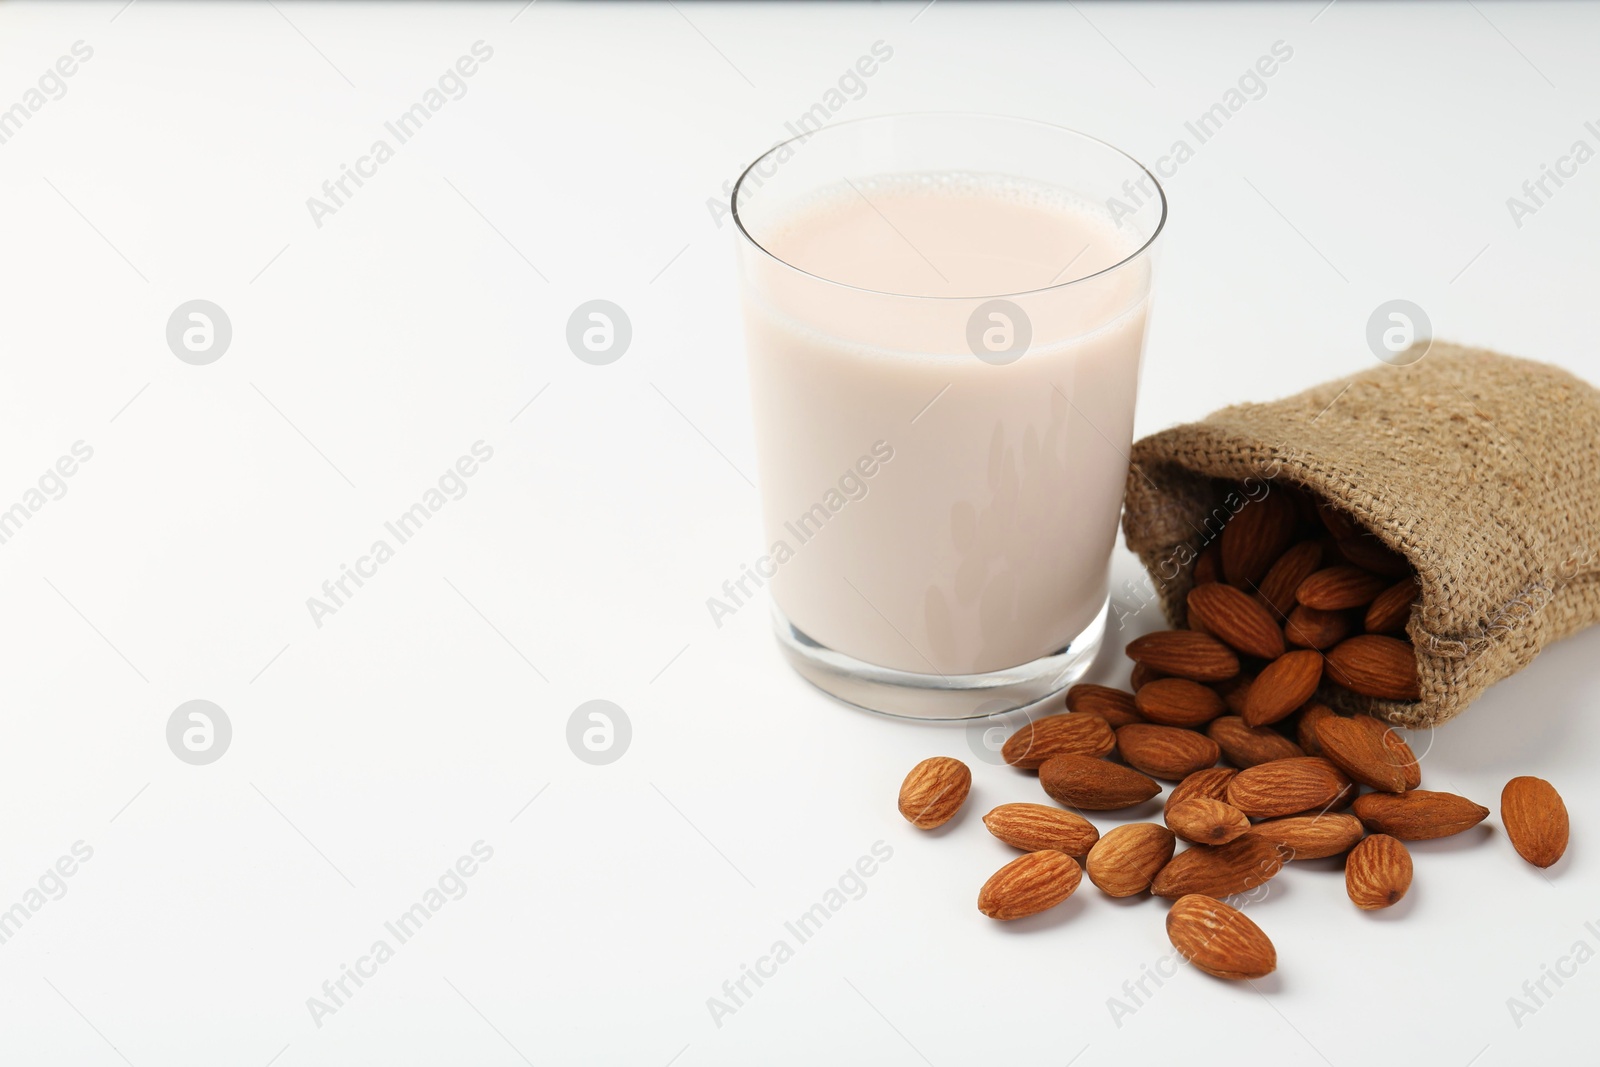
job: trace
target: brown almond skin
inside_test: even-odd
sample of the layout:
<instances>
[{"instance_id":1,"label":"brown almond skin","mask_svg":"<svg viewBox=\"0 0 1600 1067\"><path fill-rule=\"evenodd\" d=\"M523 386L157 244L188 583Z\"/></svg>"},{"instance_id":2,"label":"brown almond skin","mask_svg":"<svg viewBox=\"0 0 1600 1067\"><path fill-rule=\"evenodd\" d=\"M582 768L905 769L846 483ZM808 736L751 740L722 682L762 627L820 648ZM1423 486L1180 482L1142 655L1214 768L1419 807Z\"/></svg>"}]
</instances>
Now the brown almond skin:
<instances>
[{"instance_id":1,"label":"brown almond skin","mask_svg":"<svg viewBox=\"0 0 1600 1067\"><path fill-rule=\"evenodd\" d=\"M1332 716L1324 718L1315 726L1322 754L1355 781L1381 791L1399 793L1420 785L1420 768L1408 744L1386 724L1369 715L1358 715L1347 718Z\"/></svg>"},{"instance_id":2,"label":"brown almond skin","mask_svg":"<svg viewBox=\"0 0 1600 1067\"><path fill-rule=\"evenodd\" d=\"M937 828L952 819L965 801L971 786L971 771L962 761L948 757L932 757L919 763L908 773L901 786L898 803L901 814L920 830Z\"/></svg>"},{"instance_id":3,"label":"brown almond skin","mask_svg":"<svg viewBox=\"0 0 1600 1067\"><path fill-rule=\"evenodd\" d=\"M1268 609L1240 589L1220 582L1192 588L1186 599L1190 627L1208 632L1241 654L1273 660L1285 650L1282 630Z\"/></svg>"},{"instance_id":4,"label":"brown almond skin","mask_svg":"<svg viewBox=\"0 0 1600 1067\"><path fill-rule=\"evenodd\" d=\"M1373 792L1358 797L1351 808L1371 832L1387 834L1402 840L1429 840L1453 835L1474 827L1489 814L1488 809L1458 795L1417 789L1402 793Z\"/></svg>"},{"instance_id":5,"label":"brown almond skin","mask_svg":"<svg viewBox=\"0 0 1600 1067\"><path fill-rule=\"evenodd\" d=\"M1332 647L1353 633L1355 628L1348 612L1332 611L1321 611L1298 604L1291 612L1285 626L1286 643L1294 647L1323 650Z\"/></svg>"},{"instance_id":6,"label":"brown almond skin","mask_svg":"<svg viewBox=\"0 0 1600 1067\"><path fill-rule=\"evenodd\" d=\"M1253 825L1248 832L1286 848L1290 860L1304 860L1326 858L1344 853L1362 839L1365 830L1360 820L1351 814L1330 812L1312 815L1303 815L1264 820Z\"/></svg>"},{"instance_id":7,"label":"brown almond skin","mask_svg":"<svg viewBox=\"0 0 1600 1067\"><path fill-rule=\"evenodd\" d=\"M1293 502L1282 492L1269 491L1265 497L1247 502L1223 528L1220 540L1222 573L1226 582L1242 589L1253 590L1265 575L1270 567L1292 543L1297 516Z\"/></svg>"},{"instance_id":8,"label":"brown almond skin","mask_svg":"<svg viewBox=\"0 0 1600 1067\"><path fill-rule=\"evenodd\" d=\"M1238 772L1231 767L1210 767L1196 771L1185 778L1171 790L1165 802L1166 810L1185 800L1201 798L1225 801L1227 785Z\"/></svg>"},{"instance_id":9,"label":"brown almond skin","mask_svg":"<svg viewBox=\"0 0 1600 1067\"><path fill-rule=\"evenodd\" d=\"M1117 732L1117 747L1124 760L1139 771L1157 778L1178 781L1199 770L1214 765L1220 757L1220 749L1216 742L1201 734L1182 728L1143 723L1122 727Z\"/></svg>"},{"instance_id":10,"label":"brown almond skin","mask_svg":"<svg viewBox=\"0 0 1600 1067\"><path fill-rule=\"evenodd\" d=\"M1345 875L1347 892L1352 902L1364 910L1375 910L1389 907L1401 900L1411 885L1413 870L1412 861L1408 848L1399 840L1386 834L1374 834L1360 841L1351 851L1346 861Z\"/></svg>"},{"instance_id":11,"label":"brown almond skin","mask_svg":"<svg viewBox=\"0 0 1600 1067\"><path fill-rule=\"evenodd\" d=\"M1241 771L1228 785L1227 802L1252 817L1265 818L1298 814L1326 808L1352 788L1350 781L1334 764L1321 757L1298 757L1264 763Z\"/></svg>"},{"instance_id":12,"label":"brown almond skin","mask_svg":"<svg viewBox=\"0 0 1600 1067\"><path fill-rule=\"evenodd\" d=\"M1224 700L1216 691L1197 682L1181 678L1166 678L1150 682L1139 690L1135 697L1137 709L1145 721L1169 726L1192 727L1201 726L1222 714L1227 709ZM1216 588L1231 588L1219 584Z\"/></svg>"},{"instance_id":13,"label":"brown almond skin","mask_svg":"<svg viewBox=\"0 0 1600 1067\"><path fill-rule=\"evenodd\" d=\"M1214 543L1201 552L1196 561L1192 574L1193 582L1196 586L1221 581L1220 546Z\"/></svg>"},{"instance_id":14,"label":"brown almond skin","mask_svg":"<svg viewBox=\"0 0 1600 1067\"><path fill-rule=\"evenodd\" d=\"M1097 715L1114 728L1134 722L1144 721L1137 708L1134 696L1119 689L1090 683L1081 683L1068 688L1064 702L1069 712Z\"/></svg>"},{"instance_id":15,"label":"brown almond skin","mask_svg":"<svg viewBox=\"0 0 1600 1067\"><path fill-rule=\"evenodd\" d=\"M1242 716L1246 724L1253 727L1270 724L1286 717L1311 698L1321 680L1323 668L1323 654L1313 650L1299 650L1287 653L1264 668L1251 686L1246 698Z\"/></svg>"},{"instance_id":16,"label":"brown almond skin","mask_svg":"<svg viewBox=\"0 0 1600 1067\"><path fill-rule=\"evenodd\" d=\"M1335 611L1353 608L1366 608L1389 584L1383 577L1349 564L1343 564L1324 568L1313 573L1296 588L1296 599L1300 604L1323 611Z\"/></svg>"},{"instance_id":17,"label":"brown almond skin","mask_svg":"<svg viewBox=\"0 0 1600 1067\"><path fill-rule=\"evenodd\" d=\"M1305 755L1301 747L1271 727L1249 727L1240 716L1225 716L1210 722L1206 732L1219 746L1224 758L1238 768L1246 768L1274 760Z\"/></svg>"},{"instance_id":18,"label":"brown almond skin","mask_svg":"<svg viewBox=\"0 0 1600 1067\"><path fill-rule=\"evenodd\" d=\"M1220 898L1247 891L1261 885L1281 870L1285 857L1273 842L1248 833L1233 841L1216 847L1192 847L1176 855L1156 876L1150 890L1156 895L1175 899L1193 893Z\"/></svg>"},{"instance_id":19,"label":"brown almond skin","mask_svg":"<svg viewBox=\"0 0 1600 1067\"><path fill-rule=\"evenodd\" d=\"M1194 894L1178 898L1169 911L1166 922L1168 936L1175 949L1197 969L1223 980L1253 980L1270 974L1276 967L1276 948L1255 923L1236 909L1209 896Z\"/></svg>"},{"instance_id":20,"label":"brown almond skin","mask_svg":"<svg viewBox=\"0 0 1600 1067\"><path fill-rule=\"evenodd\" d=\"M1171 860L1177 839L1170 829L1153 823L1135 823L1116 827L1104 835L1089 852L1085 862L1085 869L1090 881L1109 896L1121 898L1147 892L1153 878Z\"/></svg>"},{"instance_id":21,"label":"brown almond skin","mask_svg":"<svg viewBox=\"0 0 1600 1067\"><path fill-rule=\"evenodd\" d=\"M1099 716L1078 714L1061 714L1046 717L1023 725L1002 745L1001 756L1009 764L1024 769L1036 769L1053 756L1072 753L1096 757L1108 755L1116 746L1115 735L1107 722Z\"/></svg>"},{"instance_id":22,"label":"brown almond skin","mask_svg":"<svg viewBox=\"0 0 1600 1067\"><path fill-rule=\"evenodd\" d=\"M1503 789L1501 801L1501 820L1514 847L1522 858L1536 867L1548 868L1558 861L1566 850L1570 832L1568 812L1560 795L1549 782L1536 777L1522 776L1511 779Z\"/></svg>"},{"instance_id":23,"label":"brown almond skin","mask_svg":"<svg viewBox=\"0 0 1600 1067\"><path fill-rule=\"evenodd\" d=\"M1322 548L1316 541L1303 541L1291 547L1278 558L1261 582L1258 595L1275 620L1286 618L1296 604L1295 591L1302 582L1319 568L1322 561Z\"/></svg>"},{"instance_id":24,"label":"brown almond skin","mask_svg":"<svg viewBox=\"0 0 1600 1067\"><path fill-rule=\"evenodd\" d=\"M1085 856L1099 839L1098 830L1084 818L1074 813L1040 804L1026 803L1010 803L993 808L982 820L992 835L1009 845L1030 852L1057 850L1074 857Z\"/></svg>"},{"instance_id":25,"label":"brown almond skin","mask_svg":"<svg viewBox=\"0 0 1600 1067\"><path fill-rule=\"evenodd\" d=\"M1160 784L1136 770L1093 757L1070 754L1050 758L1039 770L1040 784L1046 793L1061 804L1088 810L1114 810L1139 804L1161 793Z\"/></svg>"},{"instance_id":26,"label":"brown almond skin","mask_svg":"<svg viewBox=\"0 0 1600 1067\"><path fill-rule=\"evenodd\" d=\"M1415 651L1409 642L1378 634L1363 634L1344 640L1327 652L1327 671L1330 680L1361 695L1382 699L1413 701L1420 699L1420 685L1418 677Z\"/></svg>"},{"instance_id":27,"label":"brown almond skin","mask_svg":"<svg viewBox=\"0 0 1600 1067\"><path fill-rule=\"evenodd\" d=\"M1404 578L1412 574L1413 568L1405 558L1386 547L1373 536L1363 535L1341 538L1339 542L1340 553L1352 564L1370 572L1392 579Z\"/></svg>"},{"instance_id":28,"label":"brown almond skin","mask_svg":"<svg viewBox=\"0 0 1600 1067\"><path fill-rule=\"evenodd\" d=\"M1364 629L1370 633L1403 633L1410 617L1412 608L1421 591L1415 577L1408 577L1384 590L1367 608L1364 619Z\"/></svg>"},{"instance_id":29,"label":"brown almond skin","mask_svg":"<svg viewBox=\"0 0 1600 1067\"><path fill-rule=\"evenodd\" d=\"M1042 912L1063 902L1077 889L1082 877L1081 867L1069 856L1061 851L1047 850L1027 854L1010 862L993 874L981 889L978 898L978 909L988 917L998 920L1013 920Z\"/></svg>"},{"instance_id":30,"label":"brown almond skin","mask_svg":"<svg viewBox=\"0 0 1600 1067\"><path fill-rule=\"evenodd\" d=\"M1129 658L1164 674L1204 682L1223 681L1239 674L1239 661L1234 652L1214 637L1188 630L1165 630L1143 635L1126 645L1125 653Z\"/></svg>"},{"instance_id":31,"label":"brown almond skin","mask_svg":"<svg viewBox=\"0 0 1600 1067\"><path fill-rule=\"evenodd\" d=\"M1222 801L1195 797L1166 807L1164 817L1168 826L1185 841L1203 845L1223 845L1249 832L1251 823L1243 813Z\"/></svg>"},{"instance_id":32,"label":"brown almond skin","mask_svg":"<svg viewBox=\"0 0 1600 1067\"><path fill-rule=\"evenodd\" d=\"M1306 755L1317 756L1324 755L1316 735L1317 726L1323 719L1335 716L1335 711L1323 704L1311 701L1301 709L1300 717L1296 725L1296 740Z\"/></svg>"}]
</instances>

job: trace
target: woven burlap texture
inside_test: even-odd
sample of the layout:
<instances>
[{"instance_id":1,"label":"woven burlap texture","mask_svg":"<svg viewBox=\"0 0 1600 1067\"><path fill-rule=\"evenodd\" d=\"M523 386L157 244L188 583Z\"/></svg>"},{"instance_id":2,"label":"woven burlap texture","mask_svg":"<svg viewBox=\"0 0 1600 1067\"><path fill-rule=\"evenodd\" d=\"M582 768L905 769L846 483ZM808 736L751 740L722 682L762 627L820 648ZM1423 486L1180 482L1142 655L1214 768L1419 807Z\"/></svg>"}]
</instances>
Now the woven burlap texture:
<instances>
[{"instance_id":1,"label":"woven burlap texture","mask_svg":"<svg viewBox=\"0 0 1600 1067\"><path fill-rule=\"evenodd\" d=\"M1337 504L1416 567L1422 598L1406 629L1416 649L1422 696L1416 703L1369 699L1324 685L1319 698L1345 711L1369 711L1402 727L1432 727L1460 713L1492 684L1526 667L1543 647L1600 619L1600 571L1596 564L1596 540L1600 538L1600 391L1567 372L1547 364L1438 342L1411 366L1380 366L1274 402L1233 406L1138 441L1133 449L1124 520L1125 539L1150 573L1171 624L1183 626L1193 560L1230 513L1214 480L1252 481L1258 495L1282 479Z\"/></svg>"}]
</instances>

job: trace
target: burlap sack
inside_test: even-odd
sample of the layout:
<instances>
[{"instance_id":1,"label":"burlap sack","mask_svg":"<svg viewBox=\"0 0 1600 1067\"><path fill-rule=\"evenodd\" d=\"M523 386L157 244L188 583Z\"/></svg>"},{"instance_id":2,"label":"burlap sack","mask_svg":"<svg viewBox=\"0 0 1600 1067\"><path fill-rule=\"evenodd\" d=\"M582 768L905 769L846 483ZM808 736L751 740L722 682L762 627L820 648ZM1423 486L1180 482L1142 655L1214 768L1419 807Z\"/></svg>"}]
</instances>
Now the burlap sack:
<instances>
[{"instance_id":1,"label":"burlap sack","mask_svg":"<svg viewBox=\"0 0 1600 1067\"><path fill-rule=\"evenodd\" d=\"M1431 727L1454 717L1492 684L1525 667L1543 647L1600 619L1600 576L1595 548L1600 535L1600 391L1557 367L1437 342L1419 362L1405 367L1381 366L1272 403L1237 405L1143 439L1134 445L1124 518L1125 540L1150 572L1171 623L1183 626L1193 561L1229 514L1213 477L1269 486L1279 478L1338 504L1414 565L1421 582L1421 604L1406 628L1417 652L1422 698L1416 703L1374 700L1324 686L1320 699L1346 710L1367 710L1403 727Z\"/></svg>"}]
</instances>

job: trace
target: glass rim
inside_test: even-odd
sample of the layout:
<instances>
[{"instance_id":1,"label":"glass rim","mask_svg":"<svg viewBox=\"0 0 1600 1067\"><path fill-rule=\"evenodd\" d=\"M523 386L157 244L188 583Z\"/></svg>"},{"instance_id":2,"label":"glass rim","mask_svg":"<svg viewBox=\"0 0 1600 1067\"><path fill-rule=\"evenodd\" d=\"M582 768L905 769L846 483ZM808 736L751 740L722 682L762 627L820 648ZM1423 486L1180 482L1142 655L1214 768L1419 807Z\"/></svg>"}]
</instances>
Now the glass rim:
<instances>
[{"instance_id":1,"label":"glass rim","mask_svg":"<svg viewBox=\"0 0 1600 1067\"><path fill-rule=\"evenodd\" d=\"M1021 298L1068 288L1104 276L1144 257L1164 231L1169 212L1168 199L1158 177L1132 155L1105 140L1079 130L1038 119L981 112L943 111L895 112L850 118L781 140L759 155L741 171L730 195L730 208L738 233L754 248L784 268L826 284L864 294L908 300L963 301ZM957 118L1032 125L1094 143L1117 155L1148 177L1154 186L1160 205L1160 217L1148 238L1126 256L1094 273L1038 288L1008 293L993 293L981 295L937 296L898 293L854 285L808 271L775 254L749 232L740 213L739 194L746 180L764 160L785 147L801 143L829 130L862 123L909 118Z\"/></svg>"}]
</instances>

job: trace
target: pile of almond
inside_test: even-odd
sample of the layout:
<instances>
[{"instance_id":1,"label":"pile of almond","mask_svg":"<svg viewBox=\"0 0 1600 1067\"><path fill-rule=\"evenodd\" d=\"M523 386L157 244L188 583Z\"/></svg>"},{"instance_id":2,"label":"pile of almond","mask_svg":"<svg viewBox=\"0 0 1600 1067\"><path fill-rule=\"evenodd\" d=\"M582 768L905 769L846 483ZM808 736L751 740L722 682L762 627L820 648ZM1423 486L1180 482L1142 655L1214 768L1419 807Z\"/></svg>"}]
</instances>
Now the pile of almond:
<instances>
[{"instance_id":1,"label":"pile of almond","mask_svg":"<svg viewBox=\"0 0 1600 1067\"><path fill-rule=\"evenodd\" d=\"M995 919L1016 919L1056 906L1076 891L1084 873L1099 890L1115 898L1147 893L1173 900L1166 927L1175 949L1198 968L1221 978L1256 979L1276 968L1276 948L1257 925L1222 899L1260 887L1289 861L1343 856L1347 894L1363 910L1389 907L1404 897L1412 880L1412 857L1403 842L1459 834L1488 817L1489 809L1458 795L1421 789L1421 768L1408 743L1386 724L1368 715L1344 716L1312 698L1323 684L1390 701L1419 697L1415 654L1404 634L1419 588L1410 567L1346 515L1291 489L1275 486L1267 496L1246 504L1196 560L1187 604L1190 629L1153 632L1128 644L1134 693L1083 683L1066 692L1067 712L1029 722L1001 750L1007 764L1036 773L1044 792L1059 805L1004 803L983 817L991 834L1026 853L994 873L979 891L979 910ZM1505 785L1501 819L1516 852L1539 868L1553 865L1567 848L1568 816L1559 794L1543 779L1519 776ZM959 811L971 787L971 771L957 759L936 757L916 765L901 785L900 812L925 830L945 824ZM1142 806L1163 791L1158 779L1176 783L1165 799L1162 821L1120 825L1103 835L1082 813Z\"/></svg>"}]
</instances>

